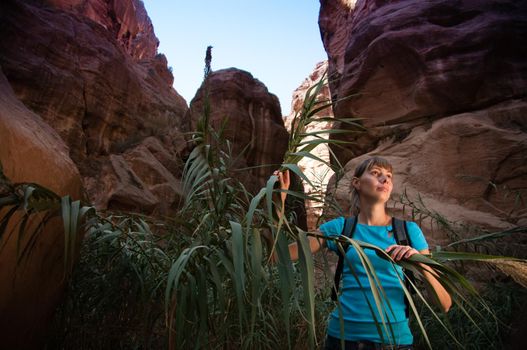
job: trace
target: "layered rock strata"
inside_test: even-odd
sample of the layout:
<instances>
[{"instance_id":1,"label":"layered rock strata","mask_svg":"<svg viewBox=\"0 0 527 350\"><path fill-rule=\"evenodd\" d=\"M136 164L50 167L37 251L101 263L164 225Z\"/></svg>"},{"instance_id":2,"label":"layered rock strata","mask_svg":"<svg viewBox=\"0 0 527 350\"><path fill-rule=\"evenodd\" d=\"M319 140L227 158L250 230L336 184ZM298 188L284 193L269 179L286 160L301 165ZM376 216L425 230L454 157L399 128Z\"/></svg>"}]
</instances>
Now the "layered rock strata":
<instances>
[{"instance_id":1,"label":"layered rock strata","mask_svg":"<svg viewBox=\"0 0 527 350\"><path fill-rule=\"evenodd\" d=\"M353 115L362 119L368 131L360 134L352 133L342 138L355 143L345 150L334 148L338 160L346 165L348 177L338 184L336 195L344 208L348 207L349 179L356 164L367 156L376 154L385 156L395 164L396 198L406 190L414 200L420 195L427 206L450 219L480 225L489 229L499 229L527 223L524 200L527 186L527 131L526 122L527 52L519 43L525 35L527 26L527 7L525 3L512 1L433 1L429 2L411 1L385 2L361 0L354 2L322 1L319 20L322 38L328 55L330 73L335 78L330 83L331 96L337 102L334 108L335 118ZM447 238L439 235L438 240Z\"/></svg>"},{"instance_id":2,"label":"layered rock strata","mask_svg":"<svg viewBox=\"0 0 527 350\"><path fill-rule=\"evenodd\" d=\"M132 209L150 213L168 214L167 208L178 206L179 188L178 178L181 164L176 165L187 151L182 128L187 106L185 101L172 87L173 78L164 56L157 53L158 40L141 1L133 0L115 2L97 1L63 1L27 2L10 0L0 4L0 36L10 39L0 41L0 64L17 97L30 109L37 114L58 133L68 146L70 155L80 170L90 200L101 209ZM139 164L150 164L138 172ZM141 153L141 161L136 153ZM160 171L157 166L166 168Z\"/></svg>"}]
</instances>

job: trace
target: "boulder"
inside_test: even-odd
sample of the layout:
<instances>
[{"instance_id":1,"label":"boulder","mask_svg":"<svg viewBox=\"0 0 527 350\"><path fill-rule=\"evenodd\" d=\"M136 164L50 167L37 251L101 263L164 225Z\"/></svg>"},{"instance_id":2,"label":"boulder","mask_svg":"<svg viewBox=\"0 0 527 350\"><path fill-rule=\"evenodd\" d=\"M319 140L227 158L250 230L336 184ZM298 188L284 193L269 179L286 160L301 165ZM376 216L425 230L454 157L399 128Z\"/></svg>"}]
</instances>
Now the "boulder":
<instances>
[{"instance_id":1,"label":"boulder","mask_svg":"<svg viewBox=\"0 0 527 350\"><path fill-rule=\"evenodd\" d=\"M191 102L187 117L191 122L194 131L200 117L203 113L205 102L207 94L210 107L209 123L218 131L222 123L226 121L225 129L223 133L224 139L229 140L232 146L231 151L232 159L237 158L236 169L251 168L235 173L249 190L254 193L264 186L274 170L281 164L287 147L289 136L283 121L278 98L269 92L263 83L256 79L248 72L234 68L229 68L216 71L210 74L200 88Z\"/></svg>"},{"instance_id":2,"label":"boulder","mask_svg":"<svg viewBox=\"0 0 527 350\"><path fill-rule=\"evenodd\" d=\"M13 217L0 240L0 325L1 347L5 349L25 349L42 348L43 338L52 318L54 311L62 296L65 281L64 264L64 235L62 219L55 218L46 222L29 250L19 262L20 252L25 249L43 216L39 214L34 214L26 227L23 238L19 236L20 215ZM39 184L62 196L69 195L75 200L82 199L83 188L79 171L69 156L69 150L58 134L37 115L31 111L18 100L0 69L0 160L5 175L14 183L26 182ZM6 213L5 209L0 211L0 221Z\"/></svg>"}]
</instances>

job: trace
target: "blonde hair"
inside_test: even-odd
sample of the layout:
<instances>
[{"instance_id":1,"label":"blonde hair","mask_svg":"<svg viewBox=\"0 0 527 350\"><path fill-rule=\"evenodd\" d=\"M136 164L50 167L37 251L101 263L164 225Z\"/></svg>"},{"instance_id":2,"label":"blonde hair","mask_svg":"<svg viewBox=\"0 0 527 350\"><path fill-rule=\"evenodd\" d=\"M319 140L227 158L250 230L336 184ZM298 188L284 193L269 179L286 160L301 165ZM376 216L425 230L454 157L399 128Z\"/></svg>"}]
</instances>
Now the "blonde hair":
<instances>
[{"instance_id":1,"label":"blonde hair","mask_svg":"<svg viewBox=\"0 0 527 350\"><path fill-rule=\"evenodd\" d=\"M391 173L393 170L392 164L384 158L377 156L373 156L368 158L363 161L356 167L354 172L353 177L360 177L365 171L370 169L375 166L377 166L389 170ZM360 198L359 193L352 183L350 184L351 190L351 197L350 199L351 203L350 210L352 215L357 215L360 211Z\"/></svg>"}]
</instances>

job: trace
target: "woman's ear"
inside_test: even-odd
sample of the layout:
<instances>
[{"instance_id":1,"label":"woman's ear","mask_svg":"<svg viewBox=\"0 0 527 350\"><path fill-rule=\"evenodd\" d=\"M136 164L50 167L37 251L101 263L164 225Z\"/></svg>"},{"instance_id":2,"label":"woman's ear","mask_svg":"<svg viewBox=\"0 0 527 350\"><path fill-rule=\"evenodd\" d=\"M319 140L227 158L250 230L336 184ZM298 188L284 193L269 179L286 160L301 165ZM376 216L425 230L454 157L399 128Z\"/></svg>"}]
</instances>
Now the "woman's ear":
<instances>
[{"instance_id":1,"label":"woman's ear","mask_svg":"<svg viewBox=\"0 0 527 350\"><path fill-rule=\"evenodd\" d=\"M360 180L359 178L354 176L351 181L350 191L351 189L352 191L354 187L357 191L358 190L360 189Z\"/></svg>"}]
</instances>

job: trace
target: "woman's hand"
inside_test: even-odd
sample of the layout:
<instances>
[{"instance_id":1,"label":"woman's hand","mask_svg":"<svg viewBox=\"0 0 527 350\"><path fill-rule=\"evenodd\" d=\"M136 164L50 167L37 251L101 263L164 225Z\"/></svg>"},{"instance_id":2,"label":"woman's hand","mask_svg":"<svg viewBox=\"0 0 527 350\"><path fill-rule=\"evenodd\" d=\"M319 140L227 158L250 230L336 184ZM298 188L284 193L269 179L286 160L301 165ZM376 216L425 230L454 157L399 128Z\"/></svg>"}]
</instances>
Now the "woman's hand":
<instances>
[{"instance_id":1,"label":"woman's hand","mask_svg":"<svg viewBox=\"0 0 527 350\"><path fill-rule=\"evenodd\" d=\"M425 285L429 292L437 295L440 305L440 306L445 313L448 312L452 304L452 301L450 295L437 279L437 273L433 271L430 267L423 263L419 263L423 270L423 276L429 283ZM391 256L394 261L397 261L408 258L415 254L430 254L430 250L426 249L419 251L409 246L395 245L391 245L384 250Z\"/></svg>"},{"instance_id":2,"label":"woman's hand","mask_svg":"<svg viewBox=\"0 0 527 350\"><path fill-rule=\"evenodd\" d=\"M290 174L288 169L287 168L284 172L278 171L280 170L275 170L273 173L273 175L278 176L280 183L280 185L281 189L288 190L290 186Z\"/></svg>"},{"instance_id":3,"label":"woman's hand","mask_svg":"<svg viewBox=\"0 0 527 350\"><path fill-rule=\"evenodd\" d=\"M404 258L405 259L415 254L419 254L419 252L415 249L410 246L396 245L392 245L388 247L384 250L391 256L394 261L398 261Z\"/></svg>"},{"instance_id":4,"label":"woman's hand","mask_svg":"<svg viewBox=\"0 0 527 350\"><path fill-rule=\"evenodd\" d=\"M278 176L280 184L280 189L283 190L288 190L290 186L290 174L288 169L287 168L284 172L278 171L280 170L275 170L272 175ZM283 203L284 203L287 196L286 192L280 192L282 204Z\"/></svg>"}]
</instances>

